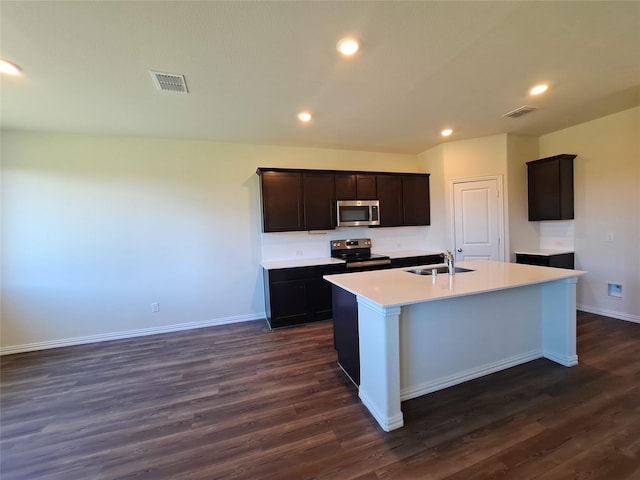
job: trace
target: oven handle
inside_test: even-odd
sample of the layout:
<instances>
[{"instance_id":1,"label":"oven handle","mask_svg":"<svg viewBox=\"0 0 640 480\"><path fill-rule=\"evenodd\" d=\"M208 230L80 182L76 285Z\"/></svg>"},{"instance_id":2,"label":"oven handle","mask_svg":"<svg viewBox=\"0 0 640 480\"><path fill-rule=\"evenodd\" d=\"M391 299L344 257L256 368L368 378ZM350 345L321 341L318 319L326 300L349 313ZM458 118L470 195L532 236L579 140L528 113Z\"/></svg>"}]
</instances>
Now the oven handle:
<instances>
[{"instance_id":1,"label":"oven handle","mask_svg":"<svg viewBox=\"0 0 640 480\"><path fill-rule=\"evenodd\" d=\"M358 262L347 263L346 267L348 269L366 267L370 266L387 265L391 264L391 260L389 259L386 259L382 260L373 260Z\"/></svg>"}]
</instances>

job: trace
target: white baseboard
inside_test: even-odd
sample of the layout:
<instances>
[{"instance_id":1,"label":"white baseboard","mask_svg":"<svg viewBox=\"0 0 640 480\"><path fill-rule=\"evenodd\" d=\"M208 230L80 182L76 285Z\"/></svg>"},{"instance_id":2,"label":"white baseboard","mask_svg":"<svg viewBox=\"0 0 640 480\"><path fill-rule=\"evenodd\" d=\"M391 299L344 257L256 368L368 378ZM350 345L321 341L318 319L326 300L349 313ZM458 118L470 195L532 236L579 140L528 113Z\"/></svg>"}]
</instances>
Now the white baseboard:
<instances>
[{"instance_id":1,"label":"white baseboard","mask_svg":"<svg viewBox=\"0 0 640 480\"><path fill-rule=\"evenodd\" d=\"M477 378L537 359L543 356L541 351L536 350L512 357L506 359L501 361L483 365L452 375L436 379L428 382L402 389L401 394L401 401L407 400L440 390Z\"/></svg>"},{"instance_id":2,"label":"white baseboard","mask_svg":"<svg viewBox=\"0 0 640 480\"><path fill-rule=\"evenodd\" d=\"M604 309L598 307L594 307L582 304L577 305L577 310L583 311L588 313L592 313L613 318L627 321L636 323L640 323L640 316Z\"/></svg>"},{"instance_id":3,"label":"white baseboard","mask_svg":"<svg viewBox=\"0 0 640 480\"><path fill-rule=\"evenodd\" d=\"M382 413L377 410L375 405L365 391L361 387L359 390L359 398L384 431L388 432L394 430L403 426L404 424L402 411L394 416L389 417L385 417Z\"/></svg>"},{"instance_id":4,"label":"white baseboard","mask_svg":"<svg viewBox=\"0 0 640 480\"><path fill-rule=\"evenodd\" d=\"M0 356L10 354L54 348L114 340L181 331L234 323L256 320L265 319L265 313L244 315L170 325L109 333L39 342L12 346L0 347Z\"/></svg>"},{"instance_id":5,"label":"white baseboard","mask_svg":"<svg viewBox=\"0 0 640 480\"><path fill-rule=\"evenodd\" d=\"M578 364L578 356L576 355L568 356L555 353L554 352L544 351L543 356L548 359L564 366L569 367L574 366Z\"/></svg>"}]
</instances>

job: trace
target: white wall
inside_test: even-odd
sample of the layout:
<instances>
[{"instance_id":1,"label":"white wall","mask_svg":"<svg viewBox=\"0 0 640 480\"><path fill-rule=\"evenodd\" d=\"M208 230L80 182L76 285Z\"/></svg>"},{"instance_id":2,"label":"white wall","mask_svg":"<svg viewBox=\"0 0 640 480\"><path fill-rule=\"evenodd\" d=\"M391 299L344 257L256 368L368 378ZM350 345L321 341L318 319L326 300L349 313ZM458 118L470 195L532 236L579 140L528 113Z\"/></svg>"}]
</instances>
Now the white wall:
<instances>
[{"instance_id":1,"label":"white wall","mask_svg":"<svg viewBox=\"0 0 640 480\"><path fill-rule=\"evenodd\" d=\"M432 233L438 232L446 245L451 245L450 224L449 180L459 178L469 178L490 175L505 175L505 227L509 235L506 239L509 258L514 261L514 251L534 249L576 250L576 268L590 271L589 275L581 277L578 287L578 302L580 309L640 323L640 106L622 112L537 138L503 135L446 143L422 153L418 157L425 170L432 173L431 191L444 191L444 197L432 199L432 211L442 211L446 229L433 229ZM574 163L575 205L575 220L554 222L528 222L526 162L560 153L578 154ZM623 284L622 299L608 296L607 283ZM608 236L613 236L613 241L607 241Z\"/></svg>"},{"instance_id":2,"label":"white wall","mask_svg":"<svg viewBox=\"0 0 640 480\"><path fill-rule=\"evenodd\" d=\"M509 213L509 242L510 248L509 261L515 262L515 251L525 251L538 250L540 246L540 235L539 222L528 222L528 205L527 162L539 159L538 146L538 138L513 135L507 135L507 153Z\"/></svg>"},{"instance_id":3,"label":"white wall","mask_svg":"<svg viewBox=\"0 0 640 480\"><path fill-rule=\"evenodd\" d=\"M446 248L454 250L452 231L451 181L455 180L489 176L501 176L503 183L503 204L505 219L505 237L502 244L507 258L509 241L508 234L508 207L507 147L507 134L475 139L451 142L440 145L418 155L419 160L427 171L431 173L431 184L432 192L437 192L441 197L432 199L432 211L436 211L445 227L439 231Z\"/></svg>"},{"instance_id":4,"label":"white wall","mask_svg":"<svg viewBox=\"0 0 640 480\"><path fill-rule=\"evenodd\" d=\"M550 239L574 241L576 254L576 268L588 270L589 274L581 278L578 287L578 303L580 309L634 321L640 322L640 106L625 111L540 137L539 142L540 156L545 157L561 153L570 153L578 155L574 162L575 220L541 226L541 243ZM607 286L609 282L623 284L623 298L608 297ZM607 234L612 235L613 241L607 241Z\"/></svg>"},{"instance_id":5,"label":"white wall","mask_svg":"<svg viewBox=\"0 0 640 480\"><path fill-rule=\"evenodd\" d=\"M444 144L435 147L418 155L418 159L424 171L430 173L430 212L431 224L428 230L424 245L430 248L442 250L451 249L451 243L449 240L448 222L446 210L446 204L448 192L448 188L445 179L444 154Z\"/></svg>"},{"instance_id":6,"label":"white wall","mask_svg":"<svg viewBox=\"0 0 640 480\"><path fill-rule=\"evenodd\" d=\"M261 278L261 222L257 166L397 171L418 172L416 156L332 150L243 145L181 140L16 132L2 132L2 267L1 342L3 353L113 337L264 317L264 303ZM150 302L160 302L160 313L150 313Z\"/></svg>"},{"instance_id":7,"label":"white wall","mask_svg":"<svg viewBox=\"0 0 640 480\"><path fill-rule=\"evenodd\" d=\"M257 318L265 315L259 263L264 255L291 257L300 249L310 258L328 250L328 238L343 238L342 231L325 234L261 234L257 166L276 167L421 172L431 173L431 226L390 229L349 229L348 236L368 234L379 249L396 250L419 248L439 250L450 246L449 179L491 175L504 175L506 227L514 249L523 248L539 227L539 241L575 241L577 267L591 272L578 283L578 301L580 309L640 322L640 107L540 137L539 157L575 152L576 220L572 222L527 222L523 202L524 164L536 149L531 140L503 135L443 144L417 156L348 151L227 144L202 141L16 132L2 132L1 158L1 246L0 345L5 352L202 325ZM623 299L607 297L607 282L623 284ZM150 313L150 302L160 302L160 313Z\"/></svg>"}]
</instances>

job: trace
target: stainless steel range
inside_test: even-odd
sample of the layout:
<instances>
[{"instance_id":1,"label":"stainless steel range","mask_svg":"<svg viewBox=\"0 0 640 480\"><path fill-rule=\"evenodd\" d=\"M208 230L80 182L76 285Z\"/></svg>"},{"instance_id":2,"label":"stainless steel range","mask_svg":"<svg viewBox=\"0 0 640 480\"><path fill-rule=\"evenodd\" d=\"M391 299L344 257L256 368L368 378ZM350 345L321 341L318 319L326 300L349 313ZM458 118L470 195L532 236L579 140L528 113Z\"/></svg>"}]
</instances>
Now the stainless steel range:
<instances>
[{"instance_id":1,"label":"stainless steel range","mask_svg":"<svg viewBox=\"0 0 640 480\"><path fill-rule=\"evenodd\" d=\"M332 240L330 243L331 247L331 257L345 260L347 269L356 269L369 267L389 265L392 262L388 256L379 255L371 253L371 239L368 238L356 239Z\"/></svg>"}]
</instances>

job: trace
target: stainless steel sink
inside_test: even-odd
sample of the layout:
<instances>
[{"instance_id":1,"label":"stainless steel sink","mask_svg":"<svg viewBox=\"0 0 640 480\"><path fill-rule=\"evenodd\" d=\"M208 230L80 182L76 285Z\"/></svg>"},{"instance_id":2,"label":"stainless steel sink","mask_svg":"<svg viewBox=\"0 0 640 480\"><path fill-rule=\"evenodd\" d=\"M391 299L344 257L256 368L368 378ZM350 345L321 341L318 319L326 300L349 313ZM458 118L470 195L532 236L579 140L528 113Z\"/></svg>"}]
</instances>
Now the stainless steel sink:
<instances>
[{"instance_id":1,"label":"stainless steel sink","mask_svg":"<svg viewBox=\"0 0 640 480\"><path fill-rule=\"evenodd\" d=\"M448 266L427 266L416 269L407 270L407 272L419 275L432 275L432 270L435 269L438 274L448 273ZM455 273L462 273L474 271L473 269L469 269L461 267L455 267Z\"/></svg>"}]
</instances>

